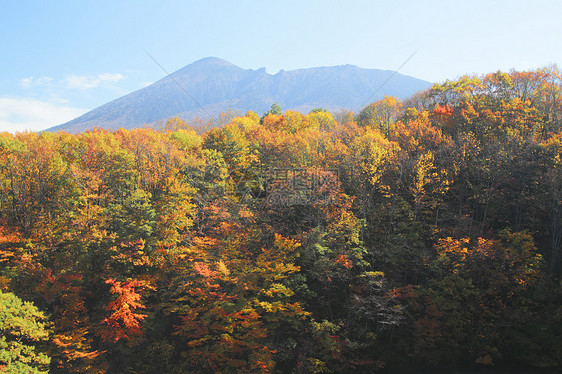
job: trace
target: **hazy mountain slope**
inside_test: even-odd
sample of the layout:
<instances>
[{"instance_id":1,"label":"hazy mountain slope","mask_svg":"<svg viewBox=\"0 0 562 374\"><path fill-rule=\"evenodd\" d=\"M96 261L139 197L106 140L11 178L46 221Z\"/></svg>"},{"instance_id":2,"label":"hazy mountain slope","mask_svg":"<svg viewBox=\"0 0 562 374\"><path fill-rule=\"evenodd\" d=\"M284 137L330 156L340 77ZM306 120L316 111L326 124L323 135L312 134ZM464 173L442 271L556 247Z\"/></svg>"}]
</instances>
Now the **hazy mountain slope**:
<instances>
[{"instance_id":1,"label":"hazy mountain slope","mask_svg":"<svg viewBox=\"0 0 562 374\"><path fill-rule=\"evenodd\" d=\"M73 120L47 130L52 131L60 130L75 133L98 127L109 129L141 127L177 115L188 120L198 117L208 121L209 114L216 116L229 109L238 110L242 115L250 109L261 114L269 109L272 103L276 102L284 109L292 109L306 112L316 107L321 107L331 110L346 109L357 110L380 86L394 72L371 69L363 69L350 65L281 71L273 75L266 73L265 69L253 70L246 70L218 58L210 57L195 62L148 86L105 104ZM405 98L430 86L429 82L396 73L369 101L373 101L385 95L395 96ZM194 99L206 109L201 109Z\"/></svg>"}]
</instances>

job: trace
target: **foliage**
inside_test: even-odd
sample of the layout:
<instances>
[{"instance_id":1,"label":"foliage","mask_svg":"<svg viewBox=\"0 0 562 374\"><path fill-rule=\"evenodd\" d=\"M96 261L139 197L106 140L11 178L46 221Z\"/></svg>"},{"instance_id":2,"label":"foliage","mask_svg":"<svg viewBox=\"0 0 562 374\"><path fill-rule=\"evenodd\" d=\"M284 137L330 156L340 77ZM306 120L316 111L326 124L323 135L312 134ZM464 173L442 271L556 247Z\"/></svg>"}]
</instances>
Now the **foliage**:
<instances>
[{"instance_id":1,"label":"foliage","mask_svg":"<svg viewBox=\"0 0 562 374\"><path fill-rule=\"evenodd\" d=\"M318 107L306 115L274 106L260 118L254 111L242 116L222 115L222 125L198 133L180 118L172 118L159 130L95 130L76 135L45 133L0 133L0 366L11 372L101 373L278 372L374 372L385 367L396 370L461 363L483 365L513 363L555 368L562 366L562 291L560 284L562 265L562 81L556 66L525 72L498 72L439 83L403 102L388 96L356 113L332 114Z\"/></svg>"}]
</instances>

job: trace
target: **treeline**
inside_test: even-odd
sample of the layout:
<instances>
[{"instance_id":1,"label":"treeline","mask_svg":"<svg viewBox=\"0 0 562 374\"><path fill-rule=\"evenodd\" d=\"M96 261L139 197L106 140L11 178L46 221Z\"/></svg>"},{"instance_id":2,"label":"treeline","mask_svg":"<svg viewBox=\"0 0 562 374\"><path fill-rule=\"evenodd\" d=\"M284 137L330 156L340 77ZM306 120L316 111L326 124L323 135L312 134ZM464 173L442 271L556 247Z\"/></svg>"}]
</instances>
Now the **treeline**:
<instances>
[{"instance_id":1,"label":"treeline","mask_svg":"<svg viewBox=\"0 0 562 374\"><path fill-rule=\"evenodd\" d=\"M61 133L0 134L0 368L12 372L91 373L235 373L252 372L315 373L373 372L385 368L518 364L554 368L562 366L562 251L562 73L555 67L527 72L496 73L438 84L404 102L389 97L371 104L356 115L342 112L336 117L320 108L306 115L274 108L261 118L253 112L199 135L180 119L171 119L164 130L92 131L77 135Z\"/></svg>"}]
</instances>

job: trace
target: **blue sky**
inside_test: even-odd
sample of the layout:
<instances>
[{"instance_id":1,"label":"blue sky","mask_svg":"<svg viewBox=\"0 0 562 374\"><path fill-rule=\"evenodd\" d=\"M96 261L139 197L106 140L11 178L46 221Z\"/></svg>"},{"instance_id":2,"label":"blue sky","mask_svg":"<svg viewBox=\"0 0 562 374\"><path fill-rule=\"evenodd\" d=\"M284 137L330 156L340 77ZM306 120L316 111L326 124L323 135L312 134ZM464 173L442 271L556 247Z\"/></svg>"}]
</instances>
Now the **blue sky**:
<instances>
[{"instance_id":1,"label":"blue sky","mask_svg":"<svg viewBox=\"0 0 562 374\"><path fill-rule=\"evenodd\" d=\"M161 79L165 74L146 52L171 72L204 57L220 57L246 69L265 67L268 73L308 67L353 64L361 67L394 70L416 51L416 53L399 72L433 82L456 78L464 74L483 74L498 70L527 70L555 64L562 68L562 2L557 0L521 1L366 1L361 0L321 1L243 1L97 0L93 1L3 0L0 6L0 131L39 130L63 123L109 101Z\"/></svg>"}]
</instances>

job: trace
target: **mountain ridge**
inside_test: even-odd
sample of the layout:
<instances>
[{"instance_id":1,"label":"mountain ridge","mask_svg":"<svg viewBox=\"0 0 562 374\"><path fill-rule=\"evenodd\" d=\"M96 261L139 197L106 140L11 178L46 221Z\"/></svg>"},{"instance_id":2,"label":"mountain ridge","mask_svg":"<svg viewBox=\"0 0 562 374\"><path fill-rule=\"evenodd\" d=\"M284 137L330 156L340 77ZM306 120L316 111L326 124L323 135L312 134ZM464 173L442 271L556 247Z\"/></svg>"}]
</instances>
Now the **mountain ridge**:
<instances>
[{"instance_id":1,"label":"mountain ridge","mask_svg":"<svg viewBox=\"0 0 562 374\"><path fill-rule=\"evenodd\" d=\"M281 70L274 74L268 74L264 68L254 69L244 69L218 57L206 57L183 67L150 85L104 104L70 121L46 130L76 133L97 127L112 130L120 128L131 129L148 125L152 127L172 116L178 116L190 121L198 117L216 116L231 109L243 113L252 110L258 113L264 113L276 101L282 108L306 112L316 107L332 110L346 109L354 110L364 103L388 78L393 77L370 99L375 100L387 95L404 99L419 91L429 87L431 83L388 70L364 69L351 64L291 70Z\"/></svg>"}]
</instances>

